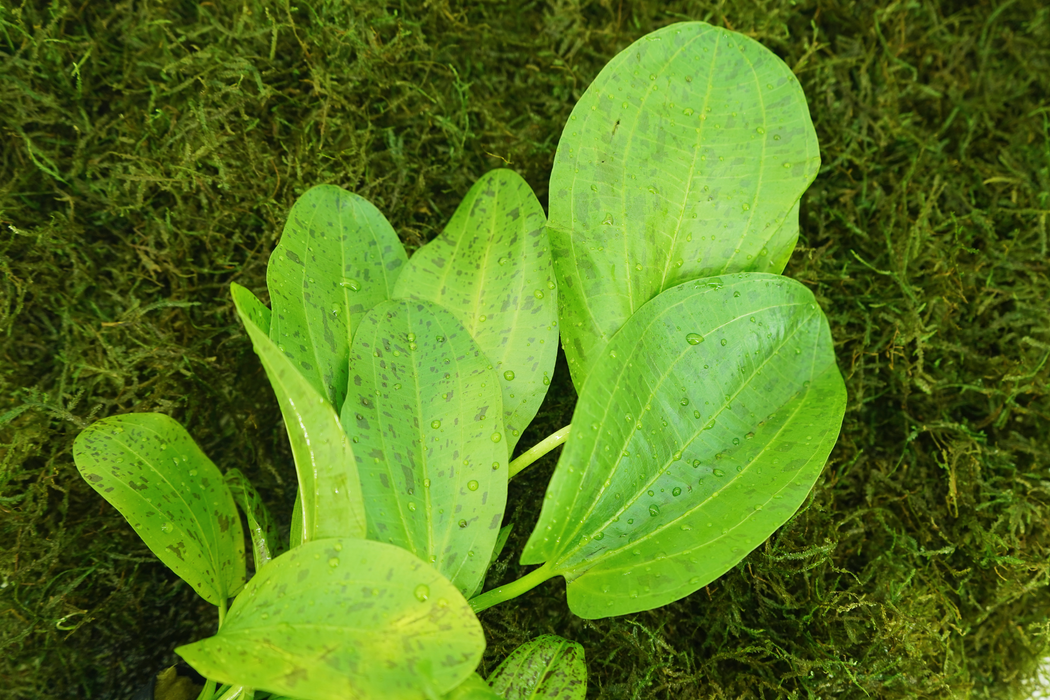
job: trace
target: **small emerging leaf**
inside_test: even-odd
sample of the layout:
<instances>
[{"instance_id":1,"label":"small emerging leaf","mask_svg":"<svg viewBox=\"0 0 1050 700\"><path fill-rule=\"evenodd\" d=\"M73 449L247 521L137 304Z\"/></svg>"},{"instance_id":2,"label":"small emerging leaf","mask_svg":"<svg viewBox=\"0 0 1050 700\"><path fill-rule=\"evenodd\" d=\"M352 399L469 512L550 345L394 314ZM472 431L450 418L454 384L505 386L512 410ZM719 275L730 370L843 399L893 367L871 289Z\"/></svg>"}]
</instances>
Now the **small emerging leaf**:
<instances>
[{"instance_id":1,"label":"small emerging leaf","mask_svg":"<svg viewBox=\"0 0 1050 700\"><path fill-rule=\"evenodd\" d=\"M587 675L583 646L554 635L543 635L520 646L493 672L488 681L491 688L505 700L582 700L586 697Z\"/></svg>"},{"instance_id":2,"label":"small emerging leaf","mask_svg":"<svg viewBox=\"0 0 1050 700\"><path fill-rule=\"evenodd\" d=\"M505 509L508 482L500 387L485 355L451 313L431 302L394 299L380 304L364 318L352 348L348 396L340 419L360 458L358 468L368 516L368 537L400 546L431 563L464 593L472 593L485 573Z\"/></svg>"},{"instance_id":3,"label":"small emerging leaf","mask_svg":"<svg viewBox=\"0 0 1050 700\"><path fill-rule=\"evenodd\" d=\"M305 700L352 698L363 700L423 700L454 689L474 672L485 646L481 625L460 593L434 569L401 548L369 540L338 538L313 540L274 559L251 580L231 608L217 635L175 650L202 674L224 683L244 685Z\"/></svg>"},{"instance_id":4,"label":"small emerging leaf","mask_svg":"<svg viewBox=\"0 0 1050 700\"><path fill-rule=\"evenodd\" d=\"M747 36L700 22L672 24L641 38L613 58L593 81L575 107L559 141L551 176L549 230L558 281L562 340L574 384L579 390L610 339L637 309L663 291L690 279L744 271L781 273L798 238L798 201L819 170L819 145L802 88L789 67L771 51Z\"/></svg>"},{"instance_id":5,"label":"small emerging leaf","mask_svg":"<svg viewBox=\"0 0 1050 700\"><path fill-rule=\"evenodd\" d=\"M265 307L245 288L234 283L231 290L238 312L277 396L295 459L300 495L304 498L300 530L306 540L339 536L363 537L365 533L365 515L354 456L331 404L322 397L296 369L292 363L260 329L257 320L265 317Z\"/></svg>"},{"instance_id":6,"label":"small emerging leaf","mask_svg":"<svg viewBox=\"0 0 1050 700\"><path fill-rule=\"evenodd\" d=\"M333 185L317 185L297 199L290 212L279 243L270 258L267 270L267 283L273 310L272 324L268 331L269 337L285 354L319 394L327 399L338 413L345 396L347 361L351 339L362 316L378 303L388 298L407 257L396 233L381 213L365 199Z\"/></svg>"},{"instance_id":7,"label":"small emerging leaf","mask_svg":"<svg viewBox=\"0 0 1050 700\"><path fill-rule=\"evenodd\" d=\"M761 273L743 273L730 277L701 279L668 290L638 311L610 343L583 387L572 421L573 428L548 489L539 520L522 554L522 564L547 562L551 571L566 576L568 605L579 616L592 619L652 609L681 598L711 582L740 561L792 516L808 495L838 437L846 402L845 386L836 364L828 323L808 289L792 279Z\"/></svg>"},{"instance_id":8,"label":"small emerging leaf","mask_svg":"<svg viewBox=\"0 0 1050 700\"><path fill-rule=\"evenodd\" d=\"M557 293L543 211L529 185L515 171L500 169L485 174L468 192L441 235L414 253L395 287L393 296L432 301L450 311L466 328L492 363L502 388L507 455L511 455L522 432L536 414L546 394L555 361L558 342L557 319Z\"/></svg>"},{"instance_id":9,"label":"small emerging leaf","mask_svg":"<svg viewBox=\"0 0 1050 700\"><path fill-rule=\"evenodd\" d=\"M199 448L185 429L170 416L154 413L116 415L95 422L78 435L73 446L74 461L85 480L124 516L154 554L211 604L222 605L243 587L246 574L243 533L234 500L218 469Z\"/></svg>"},{"instance_id":10,"label":"small emerging leaf","mask_svg":"<svg viewBox=\"0 0 1050 700\"><path fill-rule=\"evenodd\" d=\"M245 515L248 523L253 546L253 553L256 571L260 569L274 557L280 554L284 548L280 545L277 527L264 503L252 484L239 469L234 468L225 473L225 481L238 506Z\"/></svg>"}]
</instances>

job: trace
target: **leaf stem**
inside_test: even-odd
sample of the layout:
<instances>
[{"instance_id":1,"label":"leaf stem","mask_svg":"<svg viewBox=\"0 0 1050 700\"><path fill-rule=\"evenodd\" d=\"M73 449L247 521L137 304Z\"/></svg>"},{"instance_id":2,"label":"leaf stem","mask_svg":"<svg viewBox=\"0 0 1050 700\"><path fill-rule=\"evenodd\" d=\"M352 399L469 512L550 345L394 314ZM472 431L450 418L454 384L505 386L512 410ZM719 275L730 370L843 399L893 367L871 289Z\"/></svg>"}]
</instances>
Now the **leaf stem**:
<instances>
[{"instance_id":1,"label":"leaf stem","mask_svg":"<svg viewBox=\"0 0 1050 700\"><path fill-rule=\"evenodd\" d=\"M509 478L512 478L536 461L558 446L565 442L570 433L571 423L558 430L546 438L512 461L509 466Z\"/></svg>"},{"instance_id":2,"label":"leaf stem","mask_svg":"<svg viewBox=\"0 0 1050 700\"><path fill-rule=\"evenodd\" d=\"M218 605L218 629L222 630L221 629L224 622L227 610L227 604L225 599L221 599Z\"/></svg>"},{"instance_id":3,"label":"leaf stem","mask_svg":"<svg viewBox=\"0 0 1050 700\"><path fill-rule=\"evenodd\" d=\"M554 573L549 567L549 563L544 563L543 565L522 577L508 584L493 589L473 598L469 602L473 611L477 613L523 594L552 577Z\"/></svg>"}]
</instances>

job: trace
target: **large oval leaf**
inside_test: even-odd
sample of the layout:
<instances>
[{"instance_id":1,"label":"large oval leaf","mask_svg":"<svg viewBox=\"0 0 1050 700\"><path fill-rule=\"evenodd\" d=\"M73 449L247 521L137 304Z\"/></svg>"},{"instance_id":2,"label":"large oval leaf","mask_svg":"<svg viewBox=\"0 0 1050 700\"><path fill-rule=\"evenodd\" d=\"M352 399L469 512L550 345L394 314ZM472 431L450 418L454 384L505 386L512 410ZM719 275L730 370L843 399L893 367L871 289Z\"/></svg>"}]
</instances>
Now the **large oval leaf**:
<instances>
[{"instance_id":1,"label":"large oval leaf","mask_svg":"<svg viewBox=\"0 0 1050 700\"><path fill-rule=\"evenodd\" d=\"M596 618L655 608L690 594L730 569L794 513L810 491L838 437L846 401L845 386L836 364L829 327L811 292L795 280L758 272L688 282L665 292L638 311L610 343L583 387L572 421L573 427L549 486L540 519L525 548L521 563L543 563L568 579L568 606L581 617Z\"/></svg>"},{"instance_id":2,"label":"large oval leaf","mask_svg":"<svg viewBox=\"0 0 1050 700\"><path fill-rule=\"evenodd\" d=\"M587 671L583 646L554 635L542 635L520 646L512 652L488 679L491 688L505 700L582 700L586 697Z\"/></svg>"},{"instance_id":3,"label":"large oval leaf","mask_svg":"<svg viewBox=\"0 0 1050 700\"><path fill-rule=\"evenodd\" d=\"M474 591L485 574L498 534L506 502L508 477L500 386L488 360L463 326L445 309L426 301L396 300L381 303L364 318L352 347L348 395L341 417L344 429L353 440L367 513L368 537L397 545L430 562L466 595Z\"/></svg>"},{"instance_id":4,"label":"large oval leaf","mask_svg":"<svg viewBox=\"0 0 1050 700\"><path fill-rule=\"evenodd\" d=\"M221 606L243 586L246 573L243 533L235 502L219 471L178 422L166 415L154 413L140 413L108 417L92 424L78 435L73 444L74 461L85 480L124 516L154 554L210 603Z\"/></svg>"},{"instance_id":5,"label":"large oval leaf","mask_svg":"<svg viewBox=\"0 0 1050 700\"><path fill-rule=\"evenodd\" d=\"M240 684L305 700L356 698L363 700L423 700L453 689L473 673L486 647L481 625L460 592L431 567L401 548L366 540L336 538L311 541L274 559L247 584L216 635L175 650L202 674L223 683Z\"/></svg>"},{"instance_id":6,"label":"large oval leaf","mask_svg":"<svg viewBox=\"0 0 1050 700\"><path fill-rule=\"evenodd\" d=\"M536 414L548 388L557 353L557 296L543 210L528 184L512 170L498 169L485 174L469 191L441 235L414 253L394 289L394 296L432 301L449 310L467 329L494 366L502 387L507 454L512 454L518 438Z\"/></svg>"},{"instance_id":7,"label":"large oval leaf","mask_svg":"<svg viewBox=\"0 0 1050 700\"><path fill-rule=\"evenodd\" d=\"M788 66L765 47L746 36L699 22L673 24L636 41L606 64L575 107L560 139L551 176L549 229L558 280L562 339L574 383L579 388L609 339L637 309L664 290L690 279L741 271L781 273L798 237L798 200L818 172L820 160L817 140L803 91Z\"/></svg>"},{"instance_id":8,"label":"large oval leaf","mask_svg":"<svg viewBox=\"0 0 1050 700\"><path fill-rule=\"evenodd\" d=\"M365 537L365 515L354 455L331 404L321 396L273 341L260 328L267 316L267 310L250 291L234 282L231 291L237 310L276 394L289 437L296 466L302 507L296 513L302 522L293 528L305 540L341 536Z\"/></svg>"},{"instance_id":9,"label":"large oval leaf","mask_svg":"<svg viewBox=\"0 0 1050 700\"><path fill-rule=\"evenodd\" d=\"M269 336L283 351L319 394L339 410L345 397L347 359L351 340L360 318L379 302L387 299L407 257L396 233L381 213L365 199L333 185L317 185L300 196L291 209L279 243L271 255L267 269L267 282L273 313Z\"/></svg>"}]
</instances>

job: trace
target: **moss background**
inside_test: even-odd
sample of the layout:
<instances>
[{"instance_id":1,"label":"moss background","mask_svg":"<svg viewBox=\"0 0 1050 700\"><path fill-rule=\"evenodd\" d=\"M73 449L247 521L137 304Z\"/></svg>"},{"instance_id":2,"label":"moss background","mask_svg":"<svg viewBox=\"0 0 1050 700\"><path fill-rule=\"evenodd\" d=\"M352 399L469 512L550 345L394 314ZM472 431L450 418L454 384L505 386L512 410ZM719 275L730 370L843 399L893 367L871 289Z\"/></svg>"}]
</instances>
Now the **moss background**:
<instances>
[{"instance_id":1,"label":"moss background","mask_svg":"<svg viewBox=\"0 0 1050 700\"><path fill-rule=\"evenodd\" d=\"M568 614L560 578L481 616L490 642L482 671L489 672L515 645L546 632L582 642L591 672L588 698L1020 698L1050 640L1048 573L1050 500L1050 256L1050 8L1038 0L897 1L795 0L549 0L545 1L229 0L0 0L0 694L7 698L125 698L152 673L175 660L172 648L213 632L215 612L154 558L122 518L80 479L69 452L76 433L95 418L130 411L163 411L180 420L221 468L239 467L255 481L282 523L292 511L294 477L278 408L229 298L229 282L263 293L266 261L293 200L314 183L334 183L367 197L385 213L411 251L438 233L475 178L503 164L521 172L546 206L547 181L561 128L577 98L609 58L647 32L679 20L700 19L750 35L783 58L803 83L823 151L820 176L803 199L800 243L785 273L813 289L829 317L850 399L840 440L809 501L765 545L704 591L660 610L592 623ZM557 456L551 454L512 485L510 517L519 524L489 585L521 575L517 560ZM574 396L563 361L540 416L520 444L528 446L570 420Z\"/></svg>"}]
</instances>

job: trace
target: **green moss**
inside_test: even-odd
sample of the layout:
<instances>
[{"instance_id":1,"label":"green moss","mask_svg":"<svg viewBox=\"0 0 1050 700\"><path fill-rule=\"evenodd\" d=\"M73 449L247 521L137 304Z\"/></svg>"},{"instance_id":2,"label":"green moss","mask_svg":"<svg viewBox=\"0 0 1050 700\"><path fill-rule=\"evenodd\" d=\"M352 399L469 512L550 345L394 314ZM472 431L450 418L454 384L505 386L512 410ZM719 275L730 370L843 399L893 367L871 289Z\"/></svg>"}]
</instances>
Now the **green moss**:
<instances>
[{"instance_id":1,"label":"green moss","mask_svg":"<svg viewBox=\"0 0 1050 700\"><path fill-rule=\"evenodd\" d=\"M785 273L813 288L830 320L851 400L839 444L804 510L736 568L707 589L666 608L616 619L586 622L566 612L563 583L555 580L481 616L491 643L482 670L489 673L515 645L546 632L582 642L591 672L590 698L1018 698L1048 644L1048 586L1050 317L1047 245L1050 181L1050 114L1046 107L1050 11L1034 0L977 3L800 1L475 3L310 2L53 2L0 6L0 358L0 674L7 698L126 697L152 672L173 661L175 645L211 634L215 613L157 562L118 514L82 483L69 454L73 438L93 418L128 411L164 411L182 421L220 468L240 467L257 485L283 523L291 512L294 479L279 412L229 300L230 281L263 293L266 261L293 200L314 183L330 182L365 195L385 213L411 250L436 235L477 176L505 164L521 173L543 200L560 129L577 98L608 59L642 34L676 20L699 19L747 33L779 54L803 81L822 147L823 170L803 201L800 244ZM518 525L489 584L523 574L516 562L556 459L552 454L512 483L510 517ZM521 444L524 449L570 420L574 395L562 362L544 408Z\"/></svg>"}]
</instances>

